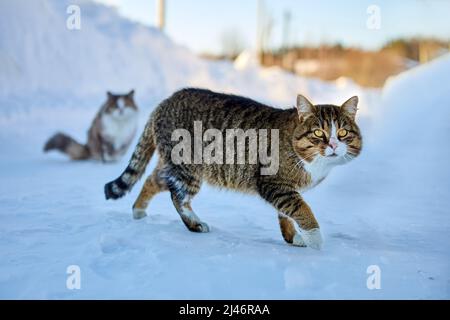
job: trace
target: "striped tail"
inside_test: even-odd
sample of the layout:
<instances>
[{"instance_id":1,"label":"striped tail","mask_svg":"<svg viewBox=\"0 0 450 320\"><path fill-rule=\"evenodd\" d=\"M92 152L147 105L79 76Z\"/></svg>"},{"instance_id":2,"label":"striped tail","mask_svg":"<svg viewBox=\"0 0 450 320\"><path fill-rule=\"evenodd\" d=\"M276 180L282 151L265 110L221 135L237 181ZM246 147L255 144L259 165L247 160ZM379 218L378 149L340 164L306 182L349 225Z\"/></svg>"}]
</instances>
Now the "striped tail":
<instances>
[{"instance_id":1,"label":"striped tail","mask_svg":"<svg viewBox=\"0 0 450 320\"><path fill-rule=\"evenodd\" d=\"M145 171L145 169L151 158L156 148L153 131L152 121L149 121L145 128L126 169L124 171L118 178L106 184L104 188L104 191L106 199L118 199L122 197L131 190L134 185L141 177Z\"/></svg>"}]
</instances>

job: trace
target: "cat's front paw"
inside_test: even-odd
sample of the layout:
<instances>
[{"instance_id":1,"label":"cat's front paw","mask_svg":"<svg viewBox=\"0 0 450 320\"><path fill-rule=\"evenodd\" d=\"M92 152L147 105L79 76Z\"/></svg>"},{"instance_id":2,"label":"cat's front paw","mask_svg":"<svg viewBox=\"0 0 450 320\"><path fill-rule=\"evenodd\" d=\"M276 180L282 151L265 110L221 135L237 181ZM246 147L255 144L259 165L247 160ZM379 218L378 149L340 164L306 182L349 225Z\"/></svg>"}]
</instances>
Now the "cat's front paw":
<instances>
[{"instance_id":1,"label":"cat's front paw","mask_svg":"<svg viewBox=\"0 0 450 320\"><path fill-rule=\"evenodd\" d=\"M133 218L137 220L144 218L147 216L145 209L134 208L133 211Z\"/></svg>"},{"instance_id":2,"label":"cat's front paw","mask_svg":"<svg viewBox=\"0 0 450 320\"><path fill-rule=\"evenodd\" d=\"M306 244L303 239L301 235L297 233L297 235L296 233L293 239L292 244L292 245L300 247L306 247Z\"/></svg>"},{"instance_id":3,"label":"cat's front paw","mask_svg":"<svg viewBox=\"0 0 450 320\"><path fill-rule=\"evenodd\" d=\"M320 228L313 228L315 229L306 230L302 230L302 236L303 240L306 245L307 246L314 249L319 250L321 249L323 245L323 241L322 236L320 230Z\"/></svg>"},{"instance_id":4,"label":"cat's front paw","mask_svg":"<svg viewBox=\"0 0 450 320\"><path fill-rule=\"evenodd\" d=\"M194 232L205 233L209 232L210 230L209 226L205 223L203 222L201 222L196 225L194 230L193 230Z\"/></svg>"}]
</instances>

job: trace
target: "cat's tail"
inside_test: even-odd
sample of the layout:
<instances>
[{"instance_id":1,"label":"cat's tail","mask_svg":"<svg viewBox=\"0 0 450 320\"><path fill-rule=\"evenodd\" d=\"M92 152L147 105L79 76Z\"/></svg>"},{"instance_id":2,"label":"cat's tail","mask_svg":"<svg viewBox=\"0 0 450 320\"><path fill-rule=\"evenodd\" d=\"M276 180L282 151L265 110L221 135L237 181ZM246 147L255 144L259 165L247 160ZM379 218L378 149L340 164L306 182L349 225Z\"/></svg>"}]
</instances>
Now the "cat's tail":
<instances>
[{"instance_id":1,"label":"cat's tail","mask_svg":"<svg viewBox=\"0 0 450 320\"><path fill-rule=\"evenodd\" d=\"M57 150L62 152L66 154L73 160L84 160L89 159L91 155L89 148L85 145L79 143L72 138L62 133L57 133L48 140L44 146L44 153L53 150Z\"/></svg>"},{"instance_id":2,"label":"cat's tail","mask_svg":"<svg viewBox=\"0 0 450 320\"><path fill-rule=\"evenodd\" d=\"M134 185L141 177L145 171L145 169L151 158L156 148L156 146L153 129L152 120L150 120L146 126L133 153L128 165L122 174L116 179L108 183L104 187L104 191L106 199L113 199L115 200L122 197L131 190Z\"/></svg>"}]
</instances>

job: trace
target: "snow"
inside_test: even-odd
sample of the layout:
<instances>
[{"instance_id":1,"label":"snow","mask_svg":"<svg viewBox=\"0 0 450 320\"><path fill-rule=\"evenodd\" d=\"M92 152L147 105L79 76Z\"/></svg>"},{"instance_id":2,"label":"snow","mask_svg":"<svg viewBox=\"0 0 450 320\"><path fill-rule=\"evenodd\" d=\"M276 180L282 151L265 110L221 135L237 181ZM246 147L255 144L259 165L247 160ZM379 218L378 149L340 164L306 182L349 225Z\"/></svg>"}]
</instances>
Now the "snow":
<instances>
[{"instance_id":1,"label":"snow","mask_svg":"<svg viewBox=\"0 0 450 320\"><path fill-rule=\"evenodd\" d=\"M135 24L119 16L113 9L88 1L0 1L0 144L2 148L0 157L0 298L19 299L150 298L175 299L345 299L450 298L449 249L450 171L446 160L450 154L446 142L449 132L450 94L444 85L450 81L450 55L413 69L390 80L382 92L362 89L346 78L333 83L297 77L276 68L262 69L242 58L238 67L230 63L203 61L155 30ZM297 93L305 94L316 103L341 103L353 95L360 95L361 103L358 119L365 138L365 147L360 158L334 170L323 183L304 195L321 225L325 241L322 251L288 246L281 237L275 210L257 197L215 189L205 185L193 202L194 211L212 228L209 234L195 234L186 230L166 193L156 196L149 206L147 218L137 221L132 218L131 206L142 185L142 180L125 199L114 202L105 202L102 185L118 175L125 167L132 150L119 162L106 165L94 162L71 162L59 154L44 155L41 150L45 139L57 130L63 130L82 141L93 116L104 99L106 90L121 91L137 88L137 102L140 107L140 131L154 105L176 89L185 86L196 86L241 94L282 107L293 105ZM73 3L81 5L82 31L65 30L66 6ZM71 265L79 265L81 272L81 290L68 290L66 269ZM375 264L381 269L381 290L367 289L367 268ZM156 164L154 158L147 172Z\"/></svg>"}]
</instances>

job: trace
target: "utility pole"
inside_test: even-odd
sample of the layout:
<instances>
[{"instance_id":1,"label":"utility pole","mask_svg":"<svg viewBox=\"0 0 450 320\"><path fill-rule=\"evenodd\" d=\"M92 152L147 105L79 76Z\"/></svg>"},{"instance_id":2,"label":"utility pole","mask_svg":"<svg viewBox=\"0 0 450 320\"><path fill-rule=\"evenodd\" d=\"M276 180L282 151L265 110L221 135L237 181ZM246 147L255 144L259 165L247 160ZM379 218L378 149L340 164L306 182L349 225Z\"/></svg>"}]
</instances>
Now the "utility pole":
<instances>
[{"instance_id":1,"label":"utility pole","mask_svg":"<svg viewBox=\"0 0 450 320\"><path fill-rule=\"evenodd\" d=\"M262 65L263 61L264 50L263 48L264 26L264 0L257 0L257 21L256 42L256 52L260 65Z\"/></svg>"},{"instance_id":2,"label":"utility pole","mask_svg":"<svg viewBox=\"0 0 450 320\"><path fill-rule=\"evenodd\" d=\"M166 1L164 0L157 0L157 27L162 31L164 31L166 22Z\"/></svg>"}]
</instances>

